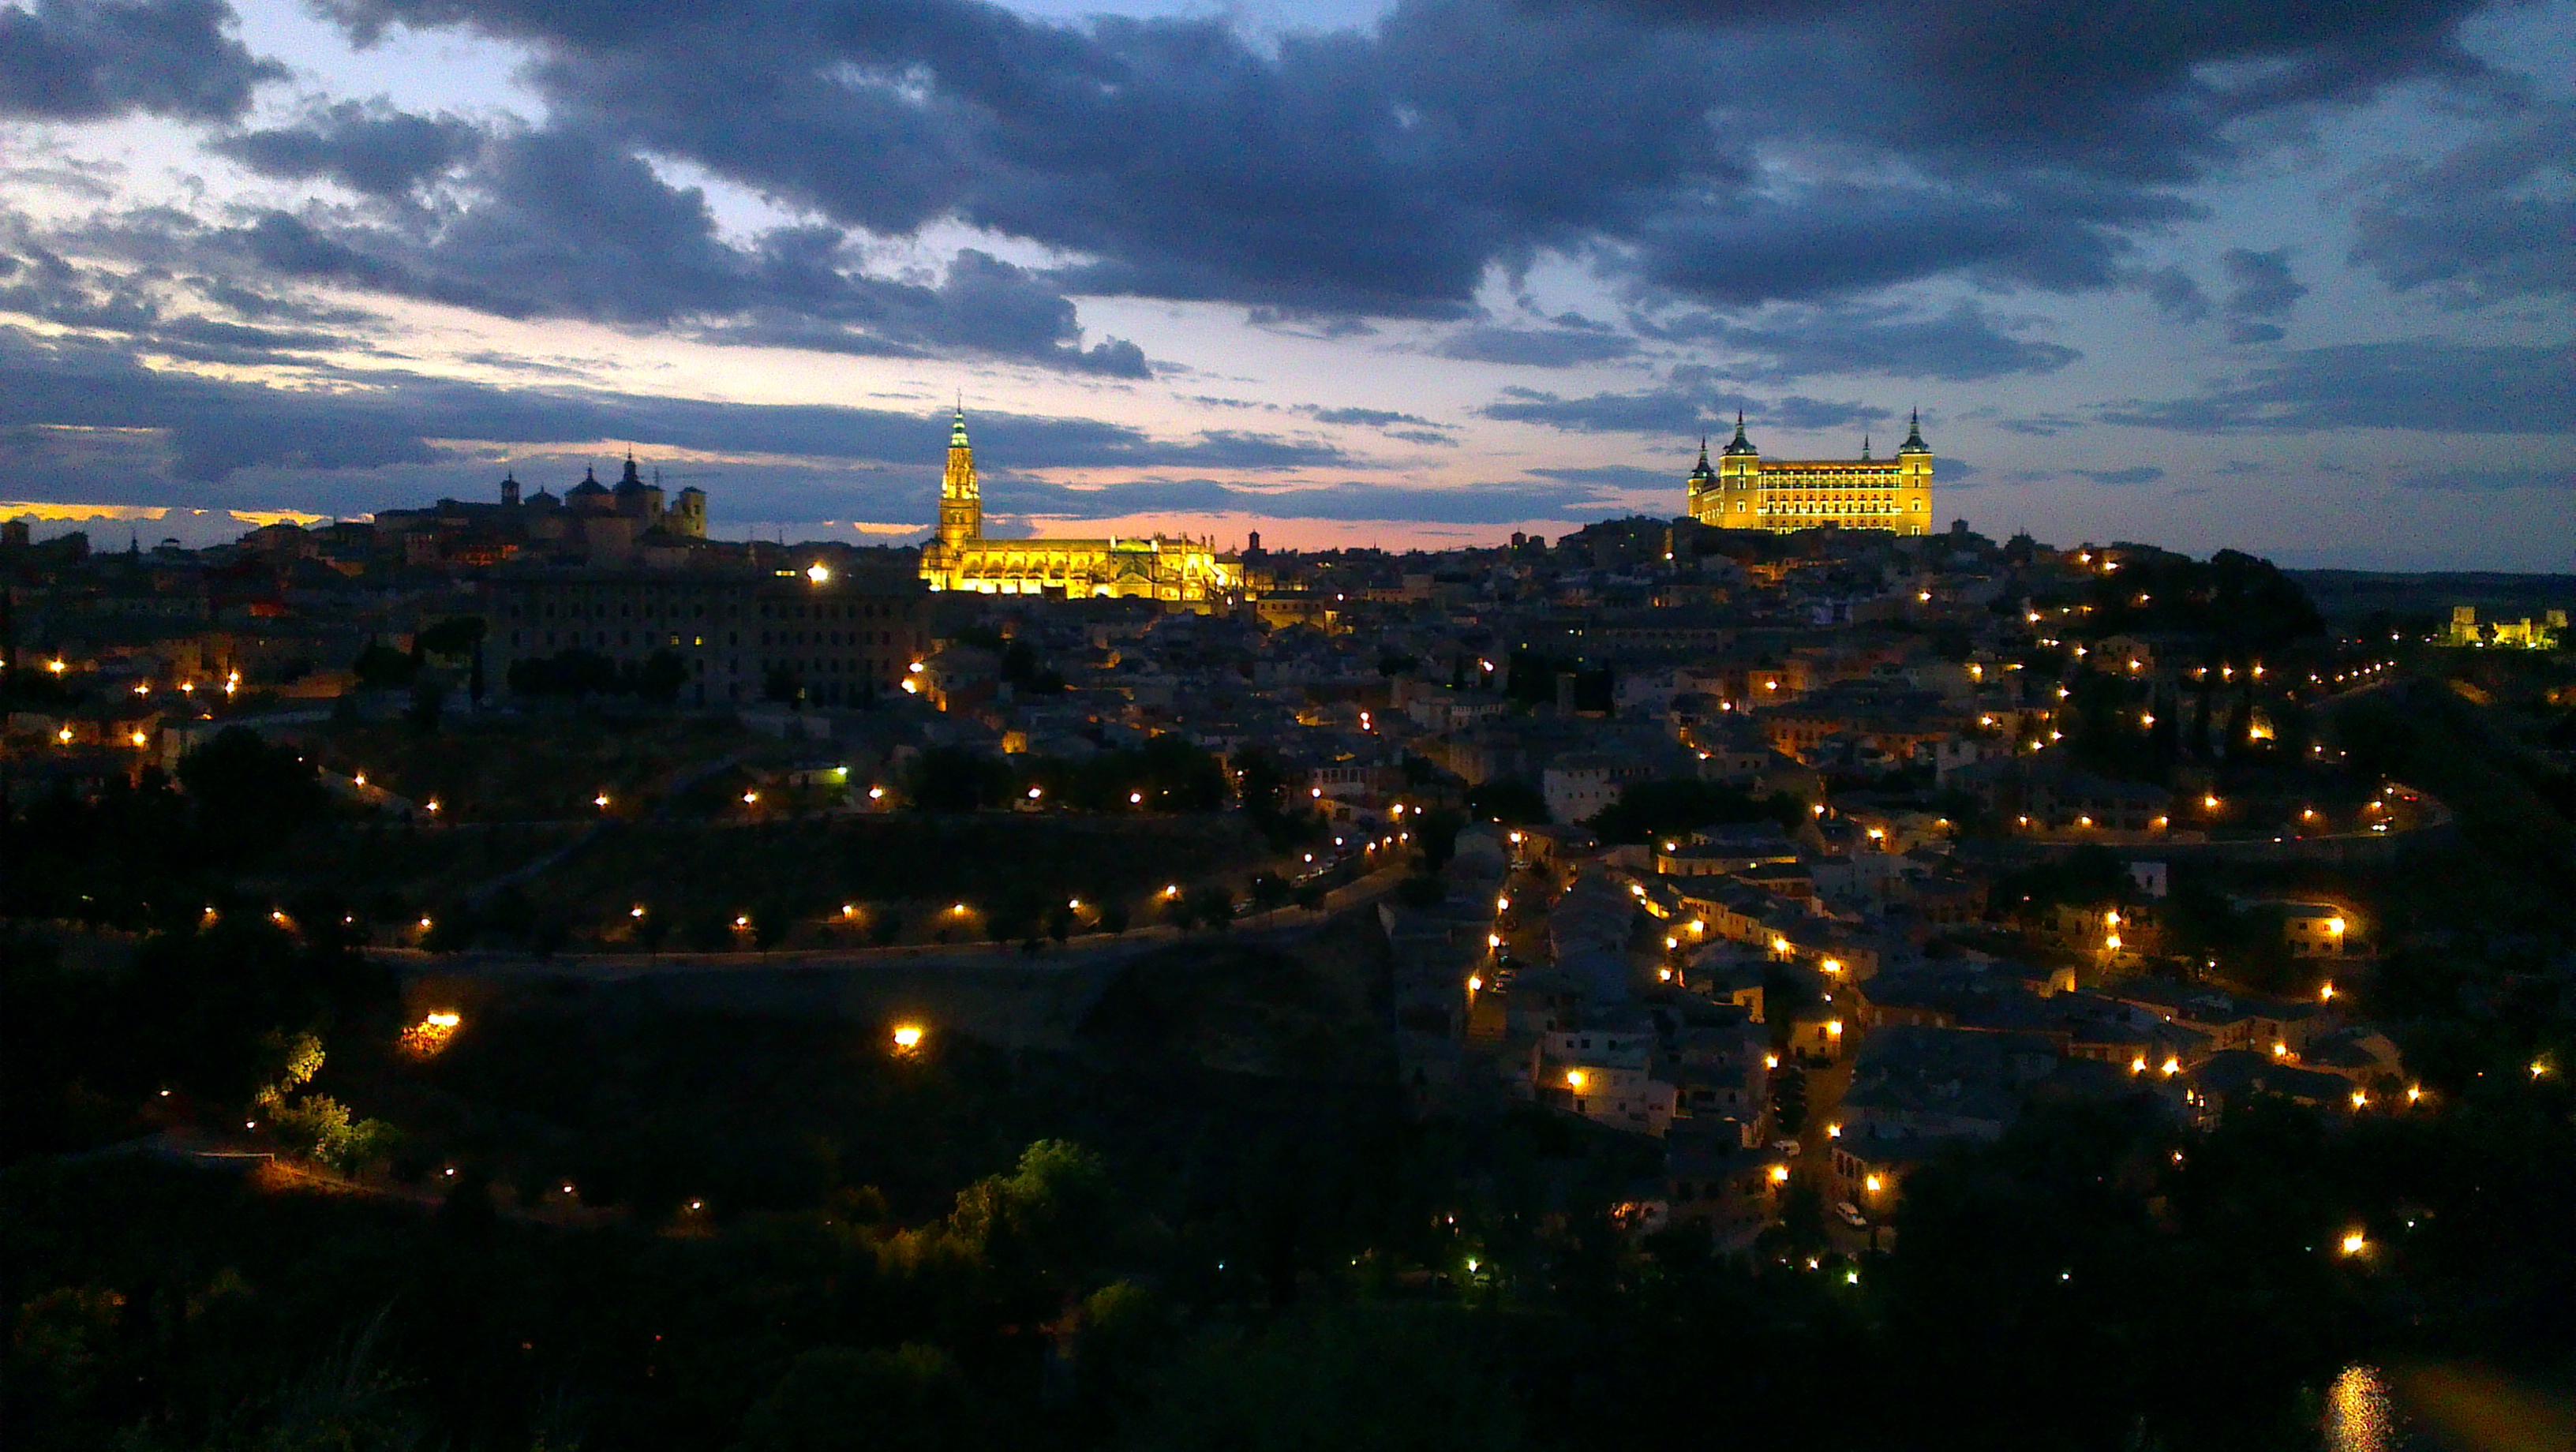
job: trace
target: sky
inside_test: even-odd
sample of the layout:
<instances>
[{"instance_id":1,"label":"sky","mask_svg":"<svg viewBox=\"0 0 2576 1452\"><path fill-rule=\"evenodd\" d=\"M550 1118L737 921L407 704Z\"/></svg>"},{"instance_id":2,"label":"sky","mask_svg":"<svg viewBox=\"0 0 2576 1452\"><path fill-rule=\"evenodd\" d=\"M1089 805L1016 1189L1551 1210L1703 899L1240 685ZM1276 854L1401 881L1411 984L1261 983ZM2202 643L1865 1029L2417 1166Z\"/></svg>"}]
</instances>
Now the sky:
<instances>
[{"instance_id":1,"label":"sky","mask_svg":"<svg viewBox=\"0 0 2576 1452\"><path fill-rule=\"evenodd\" d=\"M1895 445L1916 408L1936 457L1936 511L1990 534L2251 550L2295 566L2576 571L2576 1L2379 0L2364 7L2167 0L1248 0L1240 4L971 0L0 0L0 512L200 543L256 518L353 516L440 497L493 498L503 473L558 491L626 457L709 491L717 534L917 540L933 519L949 409L967 407L994 533L1188 533L1306 547L1480 543L1627 514L1677 515L1700 436L1735 427L1776 457L1846 457Z\"/></svg>"}]
</instances>

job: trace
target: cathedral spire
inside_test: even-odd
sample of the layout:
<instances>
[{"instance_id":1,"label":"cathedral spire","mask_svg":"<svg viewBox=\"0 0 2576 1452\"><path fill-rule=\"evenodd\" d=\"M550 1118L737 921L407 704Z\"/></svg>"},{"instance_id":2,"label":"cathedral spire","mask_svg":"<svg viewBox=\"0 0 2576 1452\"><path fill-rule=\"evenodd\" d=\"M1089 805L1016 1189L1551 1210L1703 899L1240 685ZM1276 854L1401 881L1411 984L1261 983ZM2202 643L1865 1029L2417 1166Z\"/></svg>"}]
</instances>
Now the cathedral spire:
<instances>
[{"instance_id":1,"label":"cathedral spire","mask_svg":"<svg viewBox=\"0 0 2576 1452\"><path fill-rule=\"evenodd\" d=\"M970 447L962 405L962 396L956 408L949 447L953 449Z\"/></svg>"},{"instance_id":2,"label":"cathedral spire","mask_svg":"<svg viewBox=\"0 0 2576 1452\"><path fill-rule=\"evenodd\" d=\"M1861 461L1867 461L1871 460L1871 447L1870 436L1865 433Z\"/></svg>"}]
</instances>

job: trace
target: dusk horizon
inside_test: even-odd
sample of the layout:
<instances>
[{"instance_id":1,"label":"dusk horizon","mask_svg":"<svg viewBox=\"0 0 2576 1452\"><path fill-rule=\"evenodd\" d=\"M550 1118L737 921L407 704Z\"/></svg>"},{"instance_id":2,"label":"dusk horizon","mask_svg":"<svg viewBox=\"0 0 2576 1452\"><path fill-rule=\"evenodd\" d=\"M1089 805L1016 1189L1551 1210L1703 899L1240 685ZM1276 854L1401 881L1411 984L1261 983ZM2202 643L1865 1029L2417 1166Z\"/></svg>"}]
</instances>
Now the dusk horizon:
<instances>
[{"instance_id":1,"label":"dusk horizon","mask_svg":"<svg viewBox=\"0 0 2576 1452\"><path fill-rule=\"evenodd\" d=\"M1941 460L1941 511L1986 533L2238 548L2308 567L2563 570L2576 476L2576 214L2562 134L2576 110L2576 7L2425 0L2330 19L2147 10L2120 19L1849 6L1716 17L1664 5L1341 0L1322 6L1043 3L778 10L287 0L48 1L0 10L0 444L13 501L336 517L490 495L505 470L560 490L633 447L670 472L715 475L717 532L901 539L928 526L942 415L961 394L979 426L997 529L1111 528L1450 547L1635 514L1669 514L1699 437L1745 418L1773 455L1844 458L1919 411Z\"/></svg>"}]
</instances>

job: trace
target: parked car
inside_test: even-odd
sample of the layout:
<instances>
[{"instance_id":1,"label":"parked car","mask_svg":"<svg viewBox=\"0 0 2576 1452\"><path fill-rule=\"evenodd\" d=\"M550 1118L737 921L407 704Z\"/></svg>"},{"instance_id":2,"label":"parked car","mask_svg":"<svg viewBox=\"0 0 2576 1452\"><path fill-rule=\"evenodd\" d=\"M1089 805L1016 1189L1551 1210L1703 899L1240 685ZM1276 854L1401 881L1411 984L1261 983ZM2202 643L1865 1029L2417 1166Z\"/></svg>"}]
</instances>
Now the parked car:
<instances>
[{"instance_id":1,"label":"parked car","mask_svg":"<svg viewBox=\"0 0 2576 1452\"><path fill-rule=\"evenodd\" d=\"M1792 1158L1799 1156L1802 1152L1802 1147L1799 1141L1793 1138L1781 1138L1773 1141L1770 1146L1773 1151Z\"/></svg>"},{"instance_id":2,"label":"parked car","mask_svg":"<svg viewBox=\"0 0 2576 1452\"><path fill-rule=\"evenodd\" d=\"M1855 1228L1867 1228L1869 1223L1861 1212L1851 1201L1837 1201L1834 1208L1838 1216L1846 1223Z\"/></svg>"}]
</instances>

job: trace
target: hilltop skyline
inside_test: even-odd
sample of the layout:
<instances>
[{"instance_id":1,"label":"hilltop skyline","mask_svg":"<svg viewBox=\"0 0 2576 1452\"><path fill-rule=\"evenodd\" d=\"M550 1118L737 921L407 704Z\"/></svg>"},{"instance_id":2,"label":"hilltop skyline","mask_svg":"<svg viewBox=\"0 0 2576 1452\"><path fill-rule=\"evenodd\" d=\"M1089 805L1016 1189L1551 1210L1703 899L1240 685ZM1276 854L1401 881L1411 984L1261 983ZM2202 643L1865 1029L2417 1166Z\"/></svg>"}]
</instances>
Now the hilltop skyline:
<instances>
[{"instance_id":1,"label":"hilltop skyline","mask_svg":"<svg viewBox=\"0 0 2576 1452\"><path fill-rule=\"evenodd\" d=\"M962 390L998 528L1085 535L1164 529L1285 545L1474 543L1629 513L1677 515L1697 438L1744 413L1766 453L1835 456L1897 439L1914 407L1941 462L1934 509L1987 532L2249 549L2301 566L2566 570L2576 466L2576 201L2565 134L2576 113L2576 5L2409 3L2318 17L1866 6L1754 7L1720 22L1659 3L1252 6L934 3L773 11L412 0L44 2L0 12L0 494L24 500L343 515L489 491L505 471L559 489L626 450L709 481L717 532L917 540L934 519L945 416Z\"/></svg>"}]
</instances>

